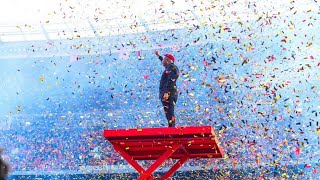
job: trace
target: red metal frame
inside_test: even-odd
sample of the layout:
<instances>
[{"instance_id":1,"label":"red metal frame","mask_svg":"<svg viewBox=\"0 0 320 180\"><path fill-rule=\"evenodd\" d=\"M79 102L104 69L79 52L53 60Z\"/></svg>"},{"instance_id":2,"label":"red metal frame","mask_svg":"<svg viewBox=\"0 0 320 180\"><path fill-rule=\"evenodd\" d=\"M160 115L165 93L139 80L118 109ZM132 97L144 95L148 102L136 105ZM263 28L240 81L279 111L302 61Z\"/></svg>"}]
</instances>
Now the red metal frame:
<instances>
[{"instance_id":1,"label":"red metal frame","mask_svg":"<svg viewBox=\"0 0 320 180\"><path fill-rule=\"evenodd\" d=\"M104 137L110 141L116 151L141 174L138 180L153 180L152 175L157 168L160 167L163 162L169 158L175 159L179 159L163 176L161 179L166 179L168 178L189 159L194 158L223 158L223 152L211 126L201 126L199 127L188 127L166 128L154 128L132 129L104 130ZM135 160L157 160L145 171Z\"/></svg>"}]
</instances>

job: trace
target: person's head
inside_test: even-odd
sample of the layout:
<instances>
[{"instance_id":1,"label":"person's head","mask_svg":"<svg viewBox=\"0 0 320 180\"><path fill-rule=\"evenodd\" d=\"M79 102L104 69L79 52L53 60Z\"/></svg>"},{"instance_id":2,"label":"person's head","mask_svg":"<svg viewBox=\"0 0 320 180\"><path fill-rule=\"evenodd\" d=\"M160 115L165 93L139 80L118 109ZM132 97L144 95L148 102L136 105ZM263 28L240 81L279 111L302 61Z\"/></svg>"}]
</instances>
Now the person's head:
<instances>
[{"instance_id":1,"label":"person's head","mask_svg":"<svg viewBox=\"0 0 320 180\"><path fill-rule=\"evenodd\" d=\"M163 60L162 61L162 65L165 66L170 65L168 64L174 63L175 58L174 57L173 55L169 54L165 54Z\"/></svg>"}]
</instances>

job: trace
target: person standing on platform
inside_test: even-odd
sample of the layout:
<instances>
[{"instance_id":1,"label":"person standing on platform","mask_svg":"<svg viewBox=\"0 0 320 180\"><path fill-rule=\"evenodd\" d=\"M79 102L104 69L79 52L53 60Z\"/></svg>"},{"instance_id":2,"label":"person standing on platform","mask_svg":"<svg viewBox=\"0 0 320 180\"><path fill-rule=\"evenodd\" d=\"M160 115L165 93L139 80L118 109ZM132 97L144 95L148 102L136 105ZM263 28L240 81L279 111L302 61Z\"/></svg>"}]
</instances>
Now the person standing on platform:
<instances>
[{"instance_id":1,"label":"person standing on platform","mask_svg":"<svg viewBox=\"0 0 320 180\"><path fill-rule=\"evenodd\" d=\"M0 180L6 180L9 172L9 167L7 163L2 159L2 155L3 149L0 148Z\"/></svg>"},{"instance_id":2,"label":"person standing on platform","mask_svg":"<svg viewBox=\"0 0 320 180\"><path fill-rule=\"evenodd\" d=\"M168 124L169 127L175 127L175 123L176 119L174 113L174 108L176 104L178 97L176 82L179 77L179 70L175 64L174 63L175 59L173 55L171 54L165 54L163 58L158 51L154 51L155 55L157 55L165 68L164 72L162 73L159 90L159 97L162 103Z\"/></svg>"}]
</instances>

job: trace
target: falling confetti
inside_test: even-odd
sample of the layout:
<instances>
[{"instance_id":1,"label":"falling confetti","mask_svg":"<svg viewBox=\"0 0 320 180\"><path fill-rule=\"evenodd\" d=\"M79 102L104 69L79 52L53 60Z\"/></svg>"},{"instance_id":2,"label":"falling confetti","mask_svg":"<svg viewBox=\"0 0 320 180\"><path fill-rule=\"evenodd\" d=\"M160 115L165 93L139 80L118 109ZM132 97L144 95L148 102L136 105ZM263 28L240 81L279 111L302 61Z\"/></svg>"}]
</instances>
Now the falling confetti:
<instances>
[{"instance_id":1,"label":"falling confetti","mask_svg":"<svg viewBox=\"0 0 320 180\"><path fill-rule=\"evenodd\" d=\"M189 173L191 179L200 179L204 177L211 179L316 179L319 175L320 112L319 99L320 65L318 0L296 1L190 1L178 0L170 1L138 0L133 3L128 1L56 1L55 6L46 5L47 9L36 7L39 3L31 3L42 15L33 15L34 22L13 23L12 27L8 27L11 23L0 21L7 26L1 29L0 54L1 84L0 147L5 147L4 159L11 163L13 172L63 172L76 171L84 174L93 173L100 174L101 179L117 171L128 172L109 179L134 179L134 172L105 140L103 136L103 129L137 128L141 132L146 127L166 127L166 122L158 96L159 81L163 68L160 61L153 54L156 49L162 54L171 53L178 59L175 63L181 71L177 84L179 96L176 106L176 121L179 126L194 126L209 125L215 128L215 132L226 154L223 159L213 159L189 160L174 177L186 180L184 171ZM15 8L23 7L24 14L27 9L25 4ZM12 17L5 13L2 17ZM10 28L13 32L6 33ZM197 169L203 170L202 174Z\"/></svg>"}]
</instances>

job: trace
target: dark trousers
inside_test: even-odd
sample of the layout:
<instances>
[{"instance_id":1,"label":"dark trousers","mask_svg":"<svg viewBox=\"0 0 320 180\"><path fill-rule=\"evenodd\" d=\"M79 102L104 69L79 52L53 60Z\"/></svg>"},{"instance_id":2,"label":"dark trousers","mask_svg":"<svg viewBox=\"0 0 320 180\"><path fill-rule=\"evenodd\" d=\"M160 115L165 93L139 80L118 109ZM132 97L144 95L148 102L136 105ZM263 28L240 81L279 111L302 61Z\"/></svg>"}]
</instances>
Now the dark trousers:
<instances>
[{"instance_id":1,"label":"dark trousers","mask_svg":"<svg viewBox=\"0 0 320 180\"><path fill-rule=\"evenodd\" d=\"M174 108L177 101L178 97L177 95L170 95L167 101L163 101L163 99L161 99L164 110L168 124L169 127L175 127L175 119L176 121L174 114Z\"/></svg>"}]
</instances>

